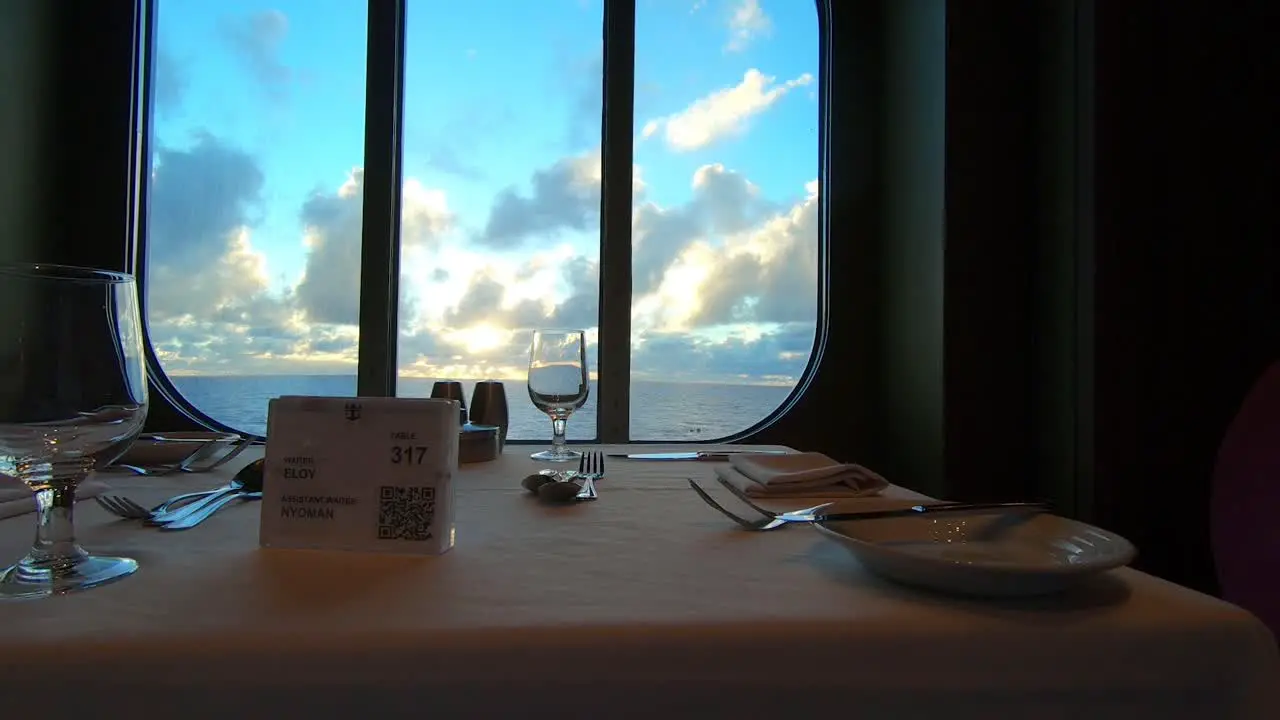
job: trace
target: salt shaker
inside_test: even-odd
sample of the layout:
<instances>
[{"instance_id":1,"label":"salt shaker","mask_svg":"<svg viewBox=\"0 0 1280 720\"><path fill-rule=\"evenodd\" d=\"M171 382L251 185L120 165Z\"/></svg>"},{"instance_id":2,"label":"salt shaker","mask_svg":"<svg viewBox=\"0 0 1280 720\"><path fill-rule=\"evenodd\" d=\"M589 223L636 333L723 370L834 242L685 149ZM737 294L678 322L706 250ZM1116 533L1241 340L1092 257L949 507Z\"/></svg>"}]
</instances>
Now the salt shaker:
<instances>
[{"instance_id":1,"label":"salt shaker","mask_svg":"<svg viewBox=\"0 0 1280 720\"><path fill-rule=\"evenodd\" d=\"M459 425L466 425L468 415L466 399L461 383L457 381L438 381L434 383L431 393L431 398L450 399L458 401L460 408Z\"/></svg>"},{"instance_id":2,"label":"salt shaker","mask_svg":"<svg viewBox=\"0 0 1280 720\"><path fill-rule=\"evenodd\" d=\"M496 381L481 381L476 383L472 396L470 417L474 424L494 426L498 427L499 452L504 447L509 425L509 411L505 388L502 382Z\"/></svg>"}]
</instances>

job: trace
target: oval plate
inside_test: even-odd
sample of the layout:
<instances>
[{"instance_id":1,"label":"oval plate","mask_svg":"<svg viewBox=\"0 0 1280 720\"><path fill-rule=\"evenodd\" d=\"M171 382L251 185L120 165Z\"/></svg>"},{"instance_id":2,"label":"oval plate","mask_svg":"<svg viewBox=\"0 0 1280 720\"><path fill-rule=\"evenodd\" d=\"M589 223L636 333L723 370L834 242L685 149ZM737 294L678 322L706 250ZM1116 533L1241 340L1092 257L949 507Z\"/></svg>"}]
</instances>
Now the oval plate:
<instances>
[{"instance_id":1,"label":"oval plate","mask_svg":"<svg viewBox=\"0 0 1280 720\"><path fill-rule=\"evenodd\" d=\"M1064 591L1084 579L1130 563L1137 554L1133 545L1120 535L1077 521L1049 514L1039 514L1010 529L993 542L973 541L974 534L1002 516L1000 512L951 516L912 516L880 519L833 521L813 525L822 535L844 547L869 571L899 583L955 594L994 597L1042 595ZM828 512L855 512L866 507L856 499L833 503Z\"/></svg>"}]
</instances>

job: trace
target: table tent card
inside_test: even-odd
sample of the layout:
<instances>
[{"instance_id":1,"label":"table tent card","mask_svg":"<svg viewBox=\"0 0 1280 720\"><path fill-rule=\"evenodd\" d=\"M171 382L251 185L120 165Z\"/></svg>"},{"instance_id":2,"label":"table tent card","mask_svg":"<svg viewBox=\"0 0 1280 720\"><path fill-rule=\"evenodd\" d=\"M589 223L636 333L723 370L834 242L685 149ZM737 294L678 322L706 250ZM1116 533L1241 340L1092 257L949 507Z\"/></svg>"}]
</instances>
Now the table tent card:
<instances>
[{"instance_id":1,"label":"table tent card","mask_svg":"<svg viewBox=\"0 0 1280 720\"><path fill-rule=\"evenodd\" d=\"M455 543L453 479L458 471L459 405L455 400L404 398L349 398L288 396L270 400L259 541L262 547L432 555L447 552Z\"/></svg>"}]
</instances>

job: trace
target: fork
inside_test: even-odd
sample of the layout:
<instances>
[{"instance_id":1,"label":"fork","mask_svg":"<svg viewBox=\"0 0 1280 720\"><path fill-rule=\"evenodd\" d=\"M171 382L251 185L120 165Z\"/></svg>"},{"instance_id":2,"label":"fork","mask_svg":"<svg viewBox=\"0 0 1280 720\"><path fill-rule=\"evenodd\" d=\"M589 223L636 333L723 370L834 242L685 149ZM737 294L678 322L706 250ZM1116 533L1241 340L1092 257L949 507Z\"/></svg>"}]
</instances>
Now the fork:
<instances>
[{"instance_id":1,"label":"fork","mask_svg":"<svg viewBox=\"0 0 1280 720\"><path fill-rule=\"evenodd\" d=\"M771 531L796 522L809 524L826 520L850 520L900 517L927 514L945 514L1005 510L1010 511L995 519L990 526L979 531L972 540L992 540L1018 523L1005 520L1010 515L1020 520L1047 511L1047 506L1041 503L1004 502L994 503L941 503L888 510L877 510L857 512L824 514L820 512L832 504L828 502L811 508L779 513L760 508L753 503L748 504L766 513L766 517L755 520L743 518L729 511L718 503L692 479L688 479L689 484L702 500L747 530L756 531Z\"/></svg>"},{"instance_id":2,"label":"fork","mask_svg":"<svg viewBox=\"0 0 1280 720\"><path fill-rule=\"evenodd\" d=\"M577 476L583 479L583 486L581 491L576 495L576 499L585 500L594 500L599 498L595 487L595 480L603 477L605 473L605 464L604 455L597 451L586 451L581 454Z\"/></svg>"},{"instance_id":3,"label":"fork","mask_svg":"<svg viewBox=\"0 0 1280 720\"><path fill-rule=\"evenodd\" d=\"M976 531L970 539L979 542L990 542L1001 537L1006 533L1038 515L1038 512L1005 512ZM716 474L716 478L725 489L761 515L776 519L781 515L812 515L830 505L829 502L803 510L793 510L789 512L775 512L750 501L751 497L734 484ZM951 503L952 507L960 503Z\"/></svg>"},{"instance_id":4,"label":"fork","mask_svg":"<svg viewBox=\"0 0 1280 720\"><path fill-rule=\"evenodd\" d=\"M151 520L162 513L172 510L173 506L183 501L195 499L234 489L233 483L212 489L186 493L170 498L153 508L149 509L122 495L104 495L94 497L97 504L111 514L127 519ZM246 439L239 443L230 451L224 454L211 464L196 470L190 469L198 461L202 461L218 449L215 443L210 443L198 449L178 464L160 468L144 468L131 465L115 464L109 466L103 470L122 468L145 476L162 476L177 472L197 473L210 471L232 460L248 448L258 443Z\"/></svg>"},{"instance_id":5,"label":"fork","mask_svg":"<svg viewBox=\"0 0 1280 720\"><path fill-rule=\"evenodd\" d=\"M773 530L784 526L793 520L787 520L788 513L777 513L759 508L757 508L768 514L764 518L753 520L743 518L727 510L717 502L691 478L687 480L691 487L703 501L746 529L753 531L764 531ZM813 514L831 504L829 502L810 508L794 511L796 518L803 516L813 518ZM753 507L758 507L752 503L748 503Z\"/></svg>"},{"instance_id":6,"label":"fork","mask_svg":"<svg viewBox=\"0 0 1280 720\"><path fill-rule=\"evenodd\" d=\"M192 500L232 489L232 485L227 485L217 488L187 493L170 498L152 508L148 509L134 501L122 495L96 495L94 499L100 507L112 514L125 519L149 519L169 510L175 505L186 500Z\"/></svg>"}]
</instances>

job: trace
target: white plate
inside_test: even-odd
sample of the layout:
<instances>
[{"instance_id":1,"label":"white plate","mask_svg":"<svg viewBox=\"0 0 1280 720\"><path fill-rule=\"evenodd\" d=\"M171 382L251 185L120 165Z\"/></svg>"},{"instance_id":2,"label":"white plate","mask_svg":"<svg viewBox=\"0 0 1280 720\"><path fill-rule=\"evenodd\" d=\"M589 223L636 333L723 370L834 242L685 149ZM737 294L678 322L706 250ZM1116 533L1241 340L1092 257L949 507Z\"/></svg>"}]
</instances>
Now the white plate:
<instances>
[{"instance_id":1,"label":"white plate","mask_svg":"<svg viewBox=\"0 0 1280 720\"><path fill-rule=\"evenodd\" d=\"M1120 535L1049 513L1038 515L1008 531L993 543L969 540L975 533L1000 516L999 512L963 515L924 515L868 520L836 521L814 525L821 534L849 550L867 570L900 583L958 594L986 596L1027 596L1060 592L1090 576L1130 563L1137 553L1133 545ZM856 512L867 508L863 501L848 500L834 503L827 512Z\"/></svg>"},{"instance_id":2,"label":"white plate","mask_svg":"<svg viewBox=\"0 0 1280 720\"><path fill-rule=\"evenodd\" d=\"M210 443L224 444L227 451L241 437L237 434L231 433L191 431L193 432L172 432L150 433L140 435L117 462L142 466L153 466L175 464L181 462ZM223 454L223 449L211 453L210 461Z\"/></svg>"}]
</instances>

